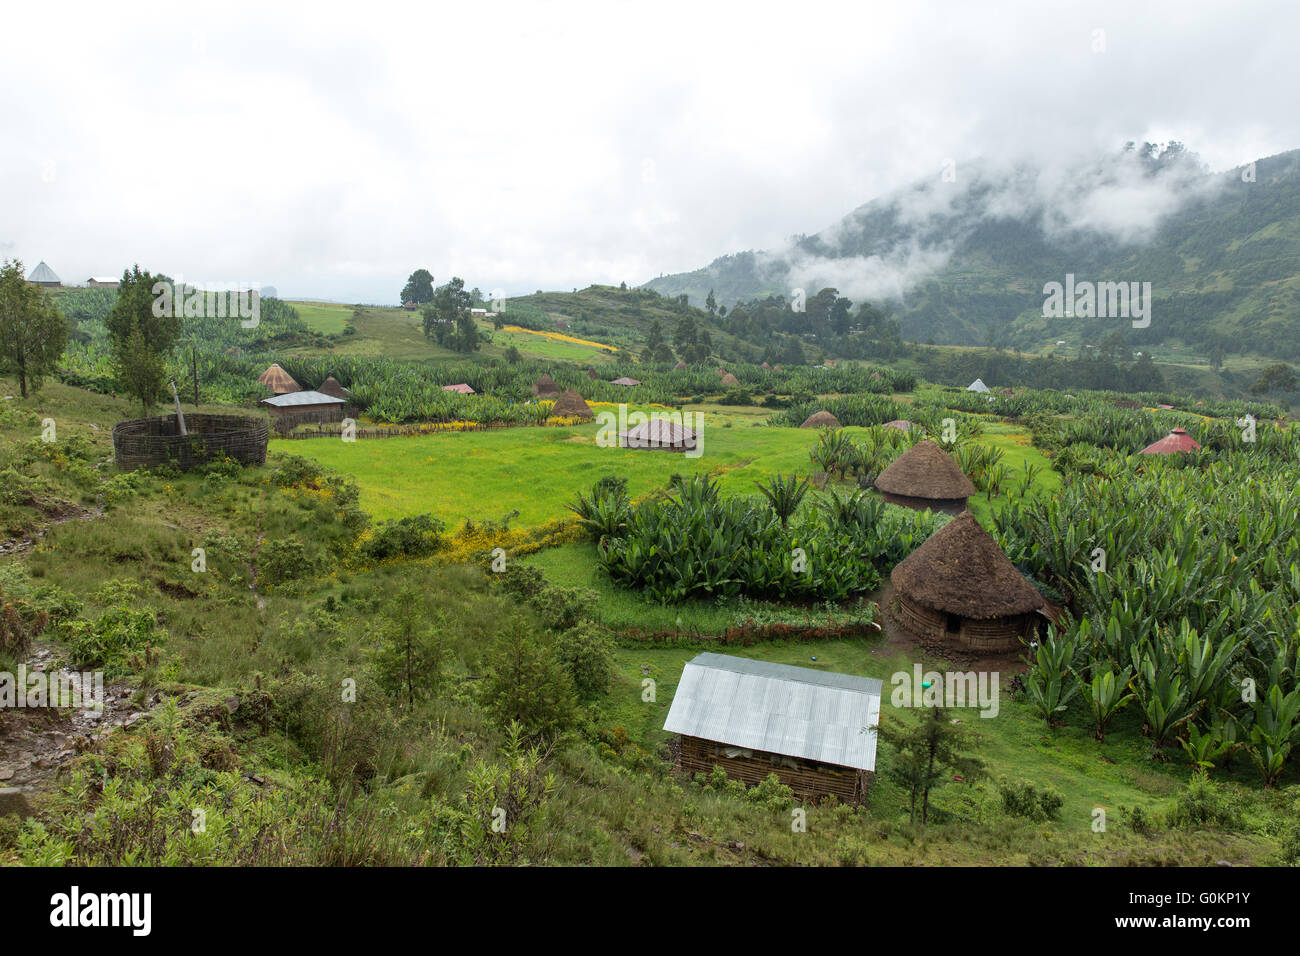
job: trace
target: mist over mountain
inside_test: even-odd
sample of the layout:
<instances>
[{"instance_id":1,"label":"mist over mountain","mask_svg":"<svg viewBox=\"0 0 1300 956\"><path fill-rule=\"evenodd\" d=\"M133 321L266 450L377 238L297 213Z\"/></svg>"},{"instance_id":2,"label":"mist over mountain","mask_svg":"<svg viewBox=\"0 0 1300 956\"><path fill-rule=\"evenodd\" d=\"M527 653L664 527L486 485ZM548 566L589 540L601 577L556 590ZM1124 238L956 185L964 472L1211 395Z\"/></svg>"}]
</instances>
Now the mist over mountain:
<instances>
[{"instance_id":1,"label":"mist over mountain","mask_svg":"<svg viewBox=\"0 0 1300 956\"><path fill-rule=\"evenodd\" d=\"M908 339L965 346L994 342L1028 348L1056 341L1094 341L1120 326L1122 319L1043 318L1044 285L1072 274L1080 280L1151 282L1154 299L1150 328L1125 330L1134 344L1179 341L1209 350L1264 354L1293 359L1300 355L1300 149L1215 174L1181 143L1129 145L1109 156L1058 162L981 160L948 164L935 175L867 203L815 235L795 237L782 248L725 255L700 270L653 279L645 285L664 295L686 294L700 304L710 291L724 305L804 289L809 297L828 286L853 299L888 306Z\"/></svg>"}]
</instances>

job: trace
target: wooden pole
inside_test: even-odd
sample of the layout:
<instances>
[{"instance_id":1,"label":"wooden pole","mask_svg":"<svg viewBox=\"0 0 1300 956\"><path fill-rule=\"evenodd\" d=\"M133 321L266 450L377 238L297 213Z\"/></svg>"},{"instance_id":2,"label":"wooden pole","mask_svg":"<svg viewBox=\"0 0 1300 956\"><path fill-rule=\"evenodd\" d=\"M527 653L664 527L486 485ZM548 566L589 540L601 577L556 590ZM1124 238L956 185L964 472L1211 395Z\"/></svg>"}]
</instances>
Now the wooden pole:
<instances>
[{"instance_id":1,"label":"wooden pole","mask_svg":"<svg viewBox=\"0 0 1300 956\"><path fill-rule=\"evenodd\" d=\"M197 346L192 346L192 374L194 398L194 403L197 409L199 405L199 384L197 366Z\"/></svg>"},{"instance_id":2,"label":"wooden pole","mask_svg":"<svg viewBox=\"0 0 1300 956\"><path fill-rule=\"evenodd\" d=\"M179 434L184 437L188 434L179 399L178 394L174 380L168 384L170 385L173 396L175 409L179 428Z\"/></svg>"}]
</instances>

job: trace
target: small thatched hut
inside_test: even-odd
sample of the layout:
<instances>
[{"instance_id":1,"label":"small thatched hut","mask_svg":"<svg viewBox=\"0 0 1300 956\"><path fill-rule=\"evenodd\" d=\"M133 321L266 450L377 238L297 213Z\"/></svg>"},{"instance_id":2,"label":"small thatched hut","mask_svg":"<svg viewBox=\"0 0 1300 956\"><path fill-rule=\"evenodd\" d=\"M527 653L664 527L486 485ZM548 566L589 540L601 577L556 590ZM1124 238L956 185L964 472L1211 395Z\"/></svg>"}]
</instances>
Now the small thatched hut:
<instances>
[{"instance_id":1,"label":"small thatched hut","mask_svg":"<svg viewBox=\"0 0 1300 956\"><path fill-rule=\"evenodd\" d=\"M901 625L920 636L950 641L978 651L997 652L1016 650L1022 638L1031 639L1045 618L1047 602L1019 571L969 512L964 512L942 528L894 568L891 578L897 600L896 609Z\"/></svg>"},{"instance_id":2,"label":"small thatched hut","mask_svg":"<svg viewBox=\"0 0 1300 956\"><path fill-rule=\"evenodd\" d=\"M801 428L819 428L828 427L837 429L842 427L840 422L831 414L824 410L819 410L811 415L802 423Z\"/></svg>"},{"instance_id":3,"label":"small thatched hut","mask_svg":"<svg viewBox=\"0 0 1300 956\"><path fill-rule=\"evenodd\" d=\"M697 438L694 431L670 420L654 419L634 427L619 435L619 443L621 447L632 449L649 449L682 452L693 450L697 447Z\"/></svg>"},{"instance_id":4,"label":"small thatched hut","mask_svg":"<svg viewBox=\"0 0 1300 956\"><path fill-rule=\"evenodd\" d=\"M261 384L266 385L276 396L300 391L301 387L278 363L274 363L256 380Z\"/></svg>"},{"instance_id":5,"label":"small thatched hut","mask_svg":"<svg viewBox=\"0 0 1300 956\"><path fill-rule=\"evenodd\" d=\"M729 372L728 372L721 377L721 385L730 386L739 385L739 381L735 375Z\"/></svg>"},{"instance_id":6,"label":"small thatched hut","mask_svg":"<svg viewBox=\"0 0 1300 956\"><path fill-rule=\"evenodd\" d=\"M761 363L760 368L763 370L768 371L772 369L772 366L767 362L765 361Z\"/></svg>"},{"instance_id":7,"label":"small thatched hut","mask_svg":"<svg viewBox=\"0 0 1300 956\"><path fill-rule=\"evenodd\" d=\"M912 424L909 420L899 419L885 423L883 427L902 431L906 432L912 428Z\"/></svg>"},{"instance_id":8,"label":"small thatched hut","mask_svg":"<svg viewBox=\"0 0 1300 956\"><path fill-rule=\"evenodd\" d=\"M551 417L575 417L587 419L594 419L594 414L589 405L578 392L572 389L567 389L556 401L551 412Z\"/></svg>"},{"instance_id":9,"label":"small thatched hut","mask_svg":"<svg viewBox=\"0 0 1300 956\"><path fill-rule=\"evenodd\" d=\"M598 380L601 376L593 369L587 369L587 375L590 379L594 380Z\"/></svg>"},{"instance_id":10,"label":"small thatched hut","mask_svg":"<svg viewBox=\"0 0 1300 956\"><path fill-rule=\"evenodd\" d=\"M923 440L918 442L887 467L876 479L875 486L888 502L920 510L926 509L954 514L965 511L967 498L975 493L976 489L954 460L933 441Z\"/></svg>"},{"instance_id":11,"label":"small thatched hut","mask_svg":"<svg viewBox=\"0 0 1300 956\"><path fill-rule=\"evenodd\" d=\"M1141 450L1140 454L1174 454L1195 451L1201 447L1184 428L1173 428L1169 435Z\"/></svg>"},{"instance_id":12,"label":"small thatched hut","mask_svg":"<svg viewBox=\"0 0 1300 956\"><path fill-rule=\"evenodd\" d=\"M728 374L727 370L721 368L716 368L715 373L721 378Z\"/></svg>"},{"instance_id":13,"label":"small thatched hut","mask_svg":"<svg viewBox=\"0 0 1300 956\"><path fill-rule=\"evenodd\" d=\"M683 370L688 367L684 360L678 360L674 367L675 370Z\"/></svg>"},{"instance_id":14,"label":"small thatched hut","mask_svg":"<svg viewBox=\"0 0 1300 956\"><path fill-rule=\"evenodd\" d=\"M546 399L553 399L558 397L561 393L561 389L549 375L544 373L537 381L532 388L532 392L536 397Z\"/></svg>"},{"instance_id":15,"label":"small thatched hut","mask_svg":"<svg viewBox=\"0 0 1300 956\"><path fill-rule=\"evenodd\" d=\"M342 387L335 377L331 375L321 384L317 391L323 394L338 398L346 401L350 399L350 393Z\"/></svg>"}]
</instances>

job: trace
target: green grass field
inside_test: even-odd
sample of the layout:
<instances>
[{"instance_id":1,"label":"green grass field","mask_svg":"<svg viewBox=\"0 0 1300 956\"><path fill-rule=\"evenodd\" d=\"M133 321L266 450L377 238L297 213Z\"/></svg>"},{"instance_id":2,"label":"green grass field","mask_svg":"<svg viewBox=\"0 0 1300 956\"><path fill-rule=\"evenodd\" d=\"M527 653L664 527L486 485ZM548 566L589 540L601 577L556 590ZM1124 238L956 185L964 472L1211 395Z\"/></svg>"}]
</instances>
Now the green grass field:
<instances>
[{"instance_id":1,"label":"green grass field","mask_svg":"<svg viewBox=\"0 0 1300 956\"><path fill-rule=\"evenodd\" d=\"M336 335L342 333L354 307L349 305L319 302L290 301L288 304L292 306L301 318L312 330L325 335Z\"/></svg>"}]
</instances>

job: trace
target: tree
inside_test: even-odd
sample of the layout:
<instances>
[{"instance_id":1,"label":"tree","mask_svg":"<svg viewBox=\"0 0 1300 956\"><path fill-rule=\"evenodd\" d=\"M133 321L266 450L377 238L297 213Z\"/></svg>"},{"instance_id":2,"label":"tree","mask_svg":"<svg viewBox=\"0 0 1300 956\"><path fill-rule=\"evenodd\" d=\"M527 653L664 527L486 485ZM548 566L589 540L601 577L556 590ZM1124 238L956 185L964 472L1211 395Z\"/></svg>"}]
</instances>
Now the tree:
<instances>
[{"instance_id":1,"label":"tree","mask_svg":"<svg viewBox=\"0 0 1300 956\"><path fill-rule=\"evenodd\" d=\"M942 707L932 707L925 710L919 721L914 724L881 720L879 734L895 751L885 772L909 792L911 822L916 823L919 800L921 824L927 823L930 792L948 782L954 772L967 781L972 781L984 775L983 761L962 753L961 748L969 742L967 733L951 720L948 710Z\"/></svg>"},{"instance_id":2,"label":"tree","mask_svg":"<svg viewBox=\"0 0 1300 956\"><path fill-rule=\"evenodd\" d=\"M421 268L416 270L411 274L402 290L401 297L402 303L412 302L418 305L431 302L434 296L433 283L433 275L426 269Z\"/></svg>"},{"instance_id":3,"label":"tree","mask_svg":"<svg viewBox=\"0 0 1300 956\"><path fill-rule=\"evenodd\" d=\"M573 720L575 709L574 689L569 674L551 651L540 642L533 630L521 616L514 616L508 621L491 657L489 671L483 690L486 709L503 729L516 720L530 737L552 737L567 728Z\"/></svg>"},{"instance_id":4,"label":"tree","mask_svg":"<svg viewBox=\"0 0 1300 956\"><path fill-rule=\"evenodd\" d=\"M517 364L522 360L522 355L516 346L512 345L505 350L504 357L507 363L512 365Z\"/></svg>"},{"instance_id":5,"label":"tree","mask_svg":"<svg viewBox=\"0 0 1300 956\"><path fill-rule=\"evenodd\" d=\"M710 289L706 297L706 310L711 316L717 314L717 303L714 295L714 291Z\"/></svg>"},{"instance_id":6,"label":"tree","mask_svg":"<svg viewBox=\"0 0 1300 956\"><path fill-rule=\"evenodd\" d=\"M1297 387L1297 378L1293 370L1283 362L1266 367L1262 372L1260 377L1250 388L1250 393L1259 395L1274 391L1287 392L1295 391Z\"/></svg>"},{"instance_id":7,"label":"tree","mask_svg":"<svg viewBox=\"0 0 1300 956\"><path fill-rule=\"evenodd\" d=\"M140 401L144 415L157 397L166 380L166 363L181 332L182 320L175 305L175 294L162 299L159 295L165 292L160 286L172 284L169 279L141 271L137 263L130 271L125 271L119 283L117 300L105 320L109 337L114 371L122 390Z\"/></svg>"},{"instance_id":8,"label":"tree","mask_svg":"<svg viewBox=\"0 0 1300 956\"><path fill-rule=\"evenodd\" d=\"M67 319L53 304L43 289L25 282L23 263L17 259L0 265L0 370L18 376L21 397L27 398L29 389L39 390L45 376L52 372L66 345L69 329Z\"/></svg>"},{"instance_id":9,"label":"tree","mask_svg":"<svg viewBox=\"0 0 1300 956\"><path fill-rule=\"evenodd\" d=\"M442 682L445 660L444 637L450 625L442 614L431 622L420 602L419 595L413 588L407 587L401 590L386 616L377 627L376 663L379 683L386 691L406 698L408 707L414 708L416 701L436 694Z\"/></svg>"}]
</instances>

